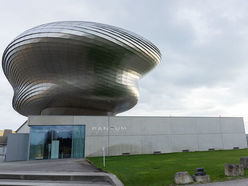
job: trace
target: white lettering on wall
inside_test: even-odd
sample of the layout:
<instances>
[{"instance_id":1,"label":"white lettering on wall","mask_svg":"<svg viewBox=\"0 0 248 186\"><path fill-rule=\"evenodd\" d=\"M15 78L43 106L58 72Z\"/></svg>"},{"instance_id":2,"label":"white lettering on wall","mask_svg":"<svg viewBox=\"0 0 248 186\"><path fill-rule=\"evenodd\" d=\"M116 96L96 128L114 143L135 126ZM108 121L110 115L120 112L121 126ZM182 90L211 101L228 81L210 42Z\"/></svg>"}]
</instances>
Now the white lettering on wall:
<instances>
[{"instance_id":1,"label":"white lettering on wall","mask_svg":"<svg viewBox=\"0 0 248 186\"><path fill-rule=\"evenodd\" d=\"M126 126L112 126L109 128L105 126L101 127L101 126L98 127L95 126L91 127L92 132L93 131L100 132L111 130L109 131L117 131L115 132L123 131L127 130Z\"/></svg>"}]
</instances>

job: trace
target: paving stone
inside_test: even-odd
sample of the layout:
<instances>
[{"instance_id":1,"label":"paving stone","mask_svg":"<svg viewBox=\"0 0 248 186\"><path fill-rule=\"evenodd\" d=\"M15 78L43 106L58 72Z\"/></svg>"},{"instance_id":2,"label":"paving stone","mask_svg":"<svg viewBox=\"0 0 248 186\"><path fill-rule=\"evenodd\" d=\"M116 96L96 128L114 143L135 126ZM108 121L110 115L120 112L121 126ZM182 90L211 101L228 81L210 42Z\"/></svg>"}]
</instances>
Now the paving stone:
<instances>
[{"instance_id":1,"label":"paving stone","mask_svg":"<svg viewBox=\"0 0 248 186\"><path fill-rule=\"evenodd\" d=\"M26 161L10 162L6 162L0 163L0 185L40 185L45 186L61 185L76 185L80 184L85 185L90 185L94 186L99 185L108 185L123 186L120 180L114 175L109 173L103 172L99 169L83 159L66 159L62 160L42 160ZM21 184L15 184L19 182Z\"/></svg>"}]
</instances>

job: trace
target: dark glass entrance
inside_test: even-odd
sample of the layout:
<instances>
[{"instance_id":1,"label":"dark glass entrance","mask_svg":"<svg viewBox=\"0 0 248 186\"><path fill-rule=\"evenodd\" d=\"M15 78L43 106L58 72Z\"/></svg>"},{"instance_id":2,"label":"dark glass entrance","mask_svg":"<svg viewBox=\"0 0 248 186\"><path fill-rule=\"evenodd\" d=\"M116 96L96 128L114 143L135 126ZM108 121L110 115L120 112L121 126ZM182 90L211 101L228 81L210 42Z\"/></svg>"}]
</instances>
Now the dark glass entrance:
<instances>
[{"instance_id":1,"label":"dark glass entrance","mask_svg":"<svg viewBox=\"0 0 248 186\"><path fill-rule=\"evenodd\" d=\"M36 159L53 159L74 158L84 158L85 132L85 126L81 125L65 126L60 125L58 126L31 126L30 135L30 153L29 160Z\"/></svg>"}]
</instances>

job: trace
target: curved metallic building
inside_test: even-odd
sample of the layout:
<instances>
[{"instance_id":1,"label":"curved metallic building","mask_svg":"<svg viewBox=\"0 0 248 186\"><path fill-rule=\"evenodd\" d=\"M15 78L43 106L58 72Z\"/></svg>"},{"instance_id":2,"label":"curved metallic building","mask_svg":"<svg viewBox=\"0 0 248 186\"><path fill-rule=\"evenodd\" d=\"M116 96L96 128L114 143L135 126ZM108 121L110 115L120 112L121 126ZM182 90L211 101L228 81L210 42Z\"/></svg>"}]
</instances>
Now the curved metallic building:
<instances>
[{"instance_id":1,"label":"curved metallic building","mask_svg":"<svg viewBox=\"0 0 248 186\"><path fill-rule=\"evenodd\" d=\"M72 21L65 22L57 22L45 24L38 26L26 31L17 37L9 44L4 52L2 60L2 64L4 72L14 90L13 106L16 111L25 116L34 115L114 115L132 108L137 102L139 94L138 91L138 80L146 73L156 66L160 61L161 56L158 48L150 42L139 36L123 29L108 25L90 22Z\"/></svg>"}]
</instances>

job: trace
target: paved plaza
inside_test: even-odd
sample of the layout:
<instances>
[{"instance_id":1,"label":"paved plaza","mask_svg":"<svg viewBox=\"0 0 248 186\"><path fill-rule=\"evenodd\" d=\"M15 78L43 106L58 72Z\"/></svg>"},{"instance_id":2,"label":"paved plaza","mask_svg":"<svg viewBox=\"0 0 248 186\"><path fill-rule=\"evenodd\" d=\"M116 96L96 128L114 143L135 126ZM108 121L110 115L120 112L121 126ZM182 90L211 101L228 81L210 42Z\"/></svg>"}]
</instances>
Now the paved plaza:
<instances>
[{"instance_id":1,"label":"paved plaza","mask_svg":"<svg viewBox=\"0 0 248 186\"><path fill-rule=\"evenodd\" d=\"M34 185L32 186L43 185L51 186L58 185L86 185L95 186L100 185L111 186L111 185L122 186L123 185L115 175L108 173L104 172L88 162L83 159L64 159L60 160L40 160L26 161L8 162L4 162L0 163L0 185Z\"/></svg>"}]
</instances>

